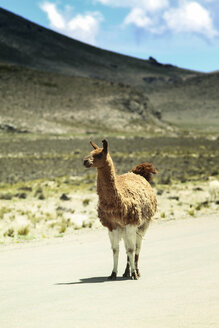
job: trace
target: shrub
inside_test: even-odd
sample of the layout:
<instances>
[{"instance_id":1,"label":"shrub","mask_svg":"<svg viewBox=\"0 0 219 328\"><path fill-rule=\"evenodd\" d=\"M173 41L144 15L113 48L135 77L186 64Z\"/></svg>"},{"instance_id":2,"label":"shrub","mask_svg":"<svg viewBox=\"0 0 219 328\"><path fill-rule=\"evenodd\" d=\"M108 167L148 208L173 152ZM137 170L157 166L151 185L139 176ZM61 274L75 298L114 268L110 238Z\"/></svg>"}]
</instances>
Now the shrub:
<instances>
[{"instance_id":1,"label":"shrub","mask_svg":"<svg viewBox=\"0 0 219 328\"><path fill-rule=\"evenodd\" d=\"M24 226L26 227L21 227L18 231L18 235L23 236L24 236L28 235L29 231L29 230L28 226Z\"/></svg>"},{"instance_id":2,"label":"shrub","mask_svg":"<svg viewBox=\"0 0 219 328\"><path fill-rule=\"evenodd\" d=\"M83 205L84 206L88 206L90 202L90 199L85 199L82 201Z\"/></svg>"},{"instance_id":3,"label":"shrub","mask_svg":"<svg viewBox=\"0 0 219 328\"><path fill-rule=\"evenodd\" d=\"M43 192L43 189L40 187L38 187L35 192L34 195L36 197L40 194L44 193Z\"/></svg>"},{"instance_id":4,"label":"shrub","mask_svg":"<svg viewBox=\"0 0 219 328\"><path fill-rule=\"evenodd\" d=\"M2 207L0 210L0 219L3 219L5 214L9 212L9 211L6 207Z\"/></svg>"},{"instance_id":5,"label":"shrub","mask_svg":"<svg viewBox=\"0 0 219 328\"><path fill-rule=\"evenodd\" d=\"M14 229L13 228L9 228L4 234L5 238L7 236L13 238L14 236Z\"/></svg>"},{"instance_id":6,"label":"shrub","mask_svg":"<svg viewBox=\"0 0 219 328\"><path fill-rule=\"evenodd\" d=\"M60 200L67 201L68 201L72 198L69 197L64 193L60 196Z\"/></svg>"},{"instance_id":7,"label":"shrub","mask_svg":"<svg viewBox=\"0 0 219 328\"><path fill-rule=\"evenodd\" d=\"M197 211L201 210L202 204L200 203L198 203L195 208L196 211L197 209Z\"/></svg>"},{"instance_id":8,"label":"shrub","mask_svg":"<svg viewBox=\"0 0 219 328\"><path fill-rule=\"evenodd\" d=\"M27 198L27 194L24 192L16 194L16 198L17 197L21 199L26 199Z\"/></svg>"},{"instance_id":9,"label":"shrub","mask_svg":"<svg viewBox=\"0 0 219 328\"><path fill-rule=\"evenodd\" d=\"M188 213L190 216L194 216L195 214L195 210L194 209L190 209L189 208Z\"/></svg>"},{"instance_id":10,"label":"shrub","mask_svg":"<svg viewBox=\"0 0 219 328\"><path fill-rule=\"evenodd\" d=\"M41 193L40 195L39 193L38 199L41 200L45 200L45 197L43 193Z\"/></svg>"},{"instance_id":11,"label":"shrub","mask_svg":"<svg viewBox=\"0 0 219 328\"><path fill-rule=\"evenodd\" d=\"M65 233L67 226L66 228L66 223L62 222L61 226L60 227L59 231L60 235L61 233Z\"/></svg>"},{"instance_id":12,"label":"shrub","mask_svg":"<svg viewBox=\"0 0 219 328\"><path fill-rule=\"evenodd\" d=\"M82 228L92 228L93 223L91 222L87 222L83 221L82 224Z\"/></svg>"},{"instance_id":13,"label":"shrub","mask_svg":"<svg viewBox=\"0 0 219 328\"><path fill-rule=\"evenodd\" d=\"M0 199L5 200L11 200L13 197L13 195L9 193L5 193L7 194L0 194Z\"/></svg>"}]
</instances>

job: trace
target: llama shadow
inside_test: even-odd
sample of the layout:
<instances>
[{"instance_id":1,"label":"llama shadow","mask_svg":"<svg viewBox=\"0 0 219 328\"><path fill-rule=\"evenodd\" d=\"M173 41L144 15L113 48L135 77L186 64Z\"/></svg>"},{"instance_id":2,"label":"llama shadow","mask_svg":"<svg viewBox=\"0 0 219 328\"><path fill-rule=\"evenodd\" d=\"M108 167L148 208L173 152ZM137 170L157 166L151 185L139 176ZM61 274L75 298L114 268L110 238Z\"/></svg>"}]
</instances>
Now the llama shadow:
<instances>
[{"instance_id":1,"label":"llama shadow","mask_svg":"<svg viewBox=\"0 0 219 328\"><path fill-rule=\"evenodd\" d=\"M117 277L116 280L107 279L109 278L107 277L92 277L90 278L83 278L79 280L81 281L73 282L62 282L54 284L56 285L71 285L86 284L99 283L110 282L123 281L130 280L130 278L121 277Z\"/></svg>"}]
</instances>

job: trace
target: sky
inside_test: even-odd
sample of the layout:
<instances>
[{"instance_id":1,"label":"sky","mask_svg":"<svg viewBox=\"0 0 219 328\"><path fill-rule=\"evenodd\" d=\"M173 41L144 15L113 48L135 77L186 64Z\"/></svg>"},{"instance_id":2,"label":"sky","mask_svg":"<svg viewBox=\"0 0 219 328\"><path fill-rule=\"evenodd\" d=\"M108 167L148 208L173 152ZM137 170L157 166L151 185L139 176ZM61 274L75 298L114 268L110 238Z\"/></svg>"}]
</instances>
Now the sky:
<instances>
[{"instance_id":1,"label":"sky","mask_svg":"<svg viewBox=\"0 0 219 328\"><path fill-rule=\"evenodd\" d=\"M219 0L19 0L0 0L0 7L8 10L45 27L56 31L70 37L104 49L144 59L148 59L150 55L160 62L171 64L184 68L205 72L219 70Z\"/></svg>"}]
</instances>

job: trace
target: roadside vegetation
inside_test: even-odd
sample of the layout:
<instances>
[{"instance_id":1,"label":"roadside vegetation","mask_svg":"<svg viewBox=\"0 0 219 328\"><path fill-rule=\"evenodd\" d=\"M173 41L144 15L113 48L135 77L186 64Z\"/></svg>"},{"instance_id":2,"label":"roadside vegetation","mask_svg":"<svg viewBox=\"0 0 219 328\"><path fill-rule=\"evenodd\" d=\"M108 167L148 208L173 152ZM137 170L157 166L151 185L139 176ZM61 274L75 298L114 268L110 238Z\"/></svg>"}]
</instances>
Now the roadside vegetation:
<instances>
[{"instance_id":1,"label":"roadside vegetation","mask_svg":"<svg viewBox=\"0 0 219 328\"><path fill-rule=\"evenodd\" d=\"M66 136L61 138L43 136L39 137L28 135L23 136L15 134L11 135L5 134L1 137L0 148L0 243L19 243L24 241L71 236L74 231L101 227L96 212L97 205L96 186L96 173L93 169L88 170L83 167L83 159L90 151L89 138L85 136L75 138ZM218 210L218 201L211 202L208 192L209 176L219 177L219 153L218 140L209 140L205 138L164 138L124 137L108 137L110 144L110 151L116 166L118 173L123 173L128 171L137 164L145 161L153 162L159 173L154 179L154 186L158 199L159 211L155 217L155 222L165 222L171 220L189 218L196 219L202 214ZM101 139L97 135L94 140L97 144L101 144Z\"/></svg>"},{"instance_id":2,"label":"roadside vegetation","mask_svg":"<svg viewBox=\"0 0 219 328\"><path fill-rule=\"evenodd\" d=\"M200 179L204 180L211 176L217 176L219 173L219 139L215 138L210 139L194 137L155 137L141 136L137 137L133 136L117 136L108 136L110 144L110 151L119 174L126 172L139 163L147 161L154 163L160 173L158 179L160 183L175 181L179 181L184 182L193 179ZM0 181L13 184L22 181L27 181L37 179L48 179L66 176L83 176L88 173L82 165L83 159L91 150L89 143L90 135L78 137L66 136L44 136L12 134L11 137L4 133L0 138ZM94 135L93 139L97 144L101 144L102 137Z\"/></svg>"}]
</instances>

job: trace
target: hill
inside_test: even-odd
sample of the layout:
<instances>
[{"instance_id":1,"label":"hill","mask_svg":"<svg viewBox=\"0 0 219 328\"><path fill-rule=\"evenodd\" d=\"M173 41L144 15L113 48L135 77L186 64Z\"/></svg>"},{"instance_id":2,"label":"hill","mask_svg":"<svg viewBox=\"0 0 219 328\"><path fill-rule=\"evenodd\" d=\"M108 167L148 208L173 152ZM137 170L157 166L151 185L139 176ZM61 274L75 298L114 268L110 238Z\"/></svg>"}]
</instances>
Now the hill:
<instances>
[{"instance_id":1,"label":"hill","mask_svg":"<svg viewBox=\"0 0 219 328\"><path fill-rule=\"evenodd\" d=\"M0 111L0 131L19 131L59 133L95 133L103 131L130 133L149 132L154 134L181 129L188 131L217 133L219 121L218 114L219 98L218 87L219 73L206 74L183 69L167 64L160 63L150 56L148 60L143 60L103 50L72 39L42 27L10 12L0 8L0 94L2 101Z\"/></svg>"},{"instance_id":2,"label":"hill","mask_svg":"<svg viewBox=\"0 0 219 328\"><path fill-rule=\"evenodd\" d=\"M192 71L181 69L171 65L158 63L152 56L149 60L143 60L103 50L75 40L55 32L42 27L12 13L0 8L0 61L45 71L60 73L67 75L86 77L104 80L131 85L144 87L149 85L157 79L156 83L169 82L197 74Z\"/></svg>"}]
</instances>

